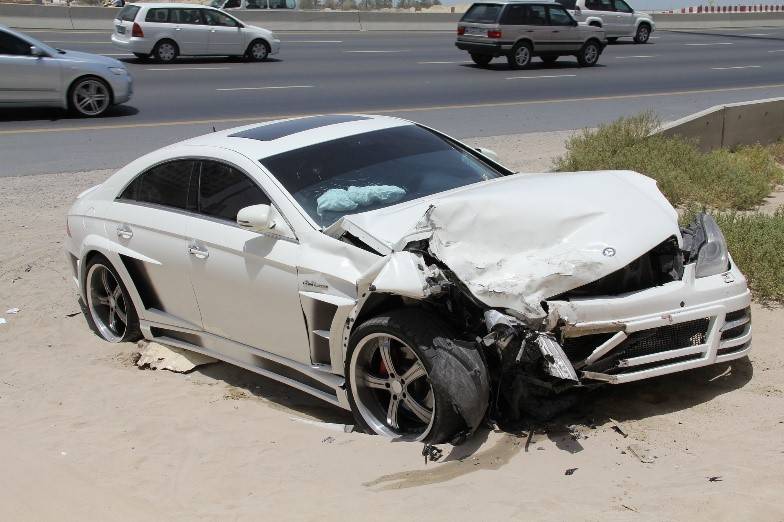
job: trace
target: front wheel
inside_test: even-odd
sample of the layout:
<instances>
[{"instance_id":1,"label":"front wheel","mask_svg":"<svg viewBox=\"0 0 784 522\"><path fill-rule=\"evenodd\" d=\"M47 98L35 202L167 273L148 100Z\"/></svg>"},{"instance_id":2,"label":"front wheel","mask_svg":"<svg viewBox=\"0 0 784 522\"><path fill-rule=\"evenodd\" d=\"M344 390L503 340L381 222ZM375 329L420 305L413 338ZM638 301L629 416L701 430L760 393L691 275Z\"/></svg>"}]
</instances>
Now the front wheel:
<instances>
[{"instance_id":1,"label":"front wheel","mask_svg":"<svg viewBox=\"0 0 784 522\"><path fill-rule=\"evenodd\" d=\"M591 67L597 64L601 52L598 44L593 41L589 41L582 48L577 56L579 64L584 67Z\"/></svg>"},{"instance_id":2,"label":"front wheel","mask_svg":"<svg viewBox=\"0 0 784 522\"><path fill-rule=\"evenodd\" d=\"M651 29L647 24L641 24L638 28L634 38L635 43L642 44L647 43L650 37Z\"/></svg>"},{"instance_id":3,"label":"front wheel","mask_svg":"<svg viewBox=\"0 0 784 522\"><path fill-rule=\"evenodd\" d=\"M529 65L532 57L532 49L529 43L524 42L516 44L507 58L509 65L512 69L520 69Z\"/></svg>"},{"instance_id":4,"label":"front wheel","mask_svg":"<svg viewBox=\"0 0 784 522\"><path fill-rule=\"evenodd\" d=\"M348 382L349 402L358 424L370 432L396 439L436 444L453 441L474 430L484 417L489 401L489 380L482 356L473 345L465 346L449 340L455 335L438 317L420 309L400 309L368 320L357 327L350 337L345 374Z\"/></svg>"},{"instance_id":5,"label":"front wheel","mask_svg":"<svg viewBox=\"0 0 784 522\"><path fill-rule=\"evenodd\" d=\"M111 90L107 83L96 77L86 77L78 80L71 86L69 97L69 106L73 112L81 116L92 117L97 117L104 113L111 105L112 97Z\"/></svg>"},{"instance_id":6,"label":"front wheel","mask_svg":"<svg viewBox=\"0 0 784 522\"><path fill-rule=\"evenodd\" d=\"M255 61L263 61L267 59L269 54L270 50L268 46L265 41L259 40L254 40L249 46L247 50L245 55L248 60Z\"/></svg>"},{"instance_id":7,"label":"front wheel","mask_svg":"<svg viewBox=\"0 0 784 522\"><path fill-rule=\"evenodd\" d=\"M487 55L475 54L470 54L471 58L475 64L483 67L488 65L492 61L492 56Z\"/></svg>"},{"instance_id":8,"label":"front wheel","mask_svg":"<svg viewBox=\"0 0 784 522\"><path fill-rule=\"evenodd\" d=\"M129 295L118 274L106 258L98 255L92 258L86 267L85 292L90 317L101 337L108 342L116 343L141 339L138 316Z\"/></svg>"}]
</instances>

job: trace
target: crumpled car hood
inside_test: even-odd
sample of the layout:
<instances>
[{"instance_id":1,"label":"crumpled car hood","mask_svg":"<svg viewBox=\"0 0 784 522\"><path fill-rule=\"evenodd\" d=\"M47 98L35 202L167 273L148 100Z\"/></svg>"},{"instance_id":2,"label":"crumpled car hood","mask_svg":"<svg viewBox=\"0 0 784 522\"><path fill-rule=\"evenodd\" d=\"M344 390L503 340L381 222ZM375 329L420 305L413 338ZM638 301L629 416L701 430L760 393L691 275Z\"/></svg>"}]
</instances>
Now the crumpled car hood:
<instances>
[{"instance_id":1,"label":"crumpled car hood","mask_svg":"<svg viewBox=\"0 0 784 522\"><path fill-rule=\"evenodd\" d=\"M411 241L429 238L430 252L452 271L476 298L488 306L512 310L527 315L541 310L541 301L589 283L620 269L673 235L681 241L676 212L657 188L655 181L640 174L624 171L601 171L572 173L516 175L463 187L427 198L364 213L346 216L326 231L331 235L349 232L384 254L401 250Z\"/></svg>"}]
</instances>

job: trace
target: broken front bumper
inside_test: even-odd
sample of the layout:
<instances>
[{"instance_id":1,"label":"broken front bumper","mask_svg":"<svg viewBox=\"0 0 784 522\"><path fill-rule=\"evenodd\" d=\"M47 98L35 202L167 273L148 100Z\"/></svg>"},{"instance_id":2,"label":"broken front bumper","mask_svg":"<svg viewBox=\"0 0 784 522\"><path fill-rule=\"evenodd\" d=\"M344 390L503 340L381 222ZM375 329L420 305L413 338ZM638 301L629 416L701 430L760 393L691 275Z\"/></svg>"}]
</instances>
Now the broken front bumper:
<instances>
[{"instance_id":1,"label":"broken front bumper","mask_svg":"<svg viewBox=\"0 0 784 522\"><path fill-rule=\"evenodd\" d=\"M619 297L589 298L549 302L565 323L561 330L561 344L581 380L620 383L634 381L731 360L744 356L749 352L751 341L750 295L745 278L733 264L730 271L711 277L695 278L694 264L686 265L682 280Z\"/></svg>"}]
</instances>

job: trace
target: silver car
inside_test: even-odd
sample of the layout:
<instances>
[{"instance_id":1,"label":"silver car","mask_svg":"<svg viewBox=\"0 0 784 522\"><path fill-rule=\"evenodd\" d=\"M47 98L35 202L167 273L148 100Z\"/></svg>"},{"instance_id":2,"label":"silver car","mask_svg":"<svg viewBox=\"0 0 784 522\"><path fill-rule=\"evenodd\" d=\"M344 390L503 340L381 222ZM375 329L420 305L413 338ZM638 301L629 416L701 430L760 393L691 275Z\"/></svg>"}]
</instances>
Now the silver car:
<instances>
[{"instance_id":1,"label":"silver car","mask_svg":"<svg viewBox=\"0 0 784 522\"><path fill-rule=\"evenodd\" d=\"M533 56L537 56L547 64L552 64L561 56L575 56L582 67L590 67L596 64L607 42L605 32L600 28L577 22L563 6L552 1L501 1L475 3L467 11L458 24L456 45L459 49L467 51L476 65L485 66L495 57L505 56L511 68L522 68L528 66Z\"/></svg>"},{"instance_id":2,"label":"silver car","mask_svg":"<svg viewBox=\"0 0 784 522\"><path fill-rule=\"evenodd\" d=\"M42 106L68 109L79 115L91 117L102 115L112 105L127 102L132 96L132 78L122 62L108 57L80 52L55 49L25 34L0 25L0 108Z\"/></svg>"},{"instance_id":3,"label":"silver car","mask_svg":"<svg viewBox=\"0 0 784 522\"><path fill-rule=\"evenodd\" d=\"M251 61L263 61L280 51L280 40L274 33L266 29L245 24L236 18L219 10L195 4L144 3L146 4L127 4L117 15L111 40L116 47L132 53L142 60L150 58L163 63L174 61L179 56L242 56Z\"/></svg>"}]
</instances>

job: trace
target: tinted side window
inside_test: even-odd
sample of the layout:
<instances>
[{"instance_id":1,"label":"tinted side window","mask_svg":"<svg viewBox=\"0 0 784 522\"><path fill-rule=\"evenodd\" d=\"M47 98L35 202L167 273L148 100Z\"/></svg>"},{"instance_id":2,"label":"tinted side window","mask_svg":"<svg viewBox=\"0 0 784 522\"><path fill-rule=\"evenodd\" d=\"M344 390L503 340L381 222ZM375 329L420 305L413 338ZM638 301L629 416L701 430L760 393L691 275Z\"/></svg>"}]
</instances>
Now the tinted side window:
<instances>
[{"instance_id":1,"label":"tinted side window","mask_svg":"<svg viewBox=\"0 0 784 522\"><path fill-rule=\"evenodd\" d=\"M501 24L504 25L523 25L525 17L526 6L520 5L516 5L512 4L508 5L504 12Z\"/></svg>"},{"instance_id":2,"label":"tinted side window","mask_svg":"<svg viewBox=\"0 0 784 522\"><path fill-rule=\"evenodd\" d=\"M30 55L31 53L30 44L10 34L0 31L0 54L9 55Z\"/></svg>"},{"instance_id":3,"label":"tinted side window","mask_svg":"<svg viewBox=\"0 0 784 522\"><path fill-rule=\"evenodd\" d=\"M202 24L201 9L187 9L178 8L174 9L170 9L169 21L172 23L191 24Z\"/></svg>"},{"instance_id":4,"label":"tinted side window","mask_svg":"<svg viewBox=\"0 0 784 522\"><path fill-rule=\"evenodd\" d=\"M462 22L485 23L495 23L498 19L503 6L498 4L473 4L464 15L461 19Z\"/></svg>"},{"instance_id":5,"label":"tinted side window","mask_svg":"<svg viewBox=\"0 0 784 522\"><path fill-rule=\"evenodd\" d=\"M246 5L246 9L266 9L267 7L267 0L247 0Z\"/></svg>"},{"instance_id":6,"label":"tinted side window","mask_svg":"<svg viewBox=\"0 0 784 522\"><path fill-rule=\"evenodd\" d=\"M118 199L132 200L182 209L188 209L188 197L192 174L195 161L191 160L177 160L156 166L140 175L124 190Z\"/></svg>"},{"instance_id":7,"label":"tinted side window","mask_svg":"<svg viewBox=\"0 0 784 522\"><path fill-rule=\"evenodd\" d=\"M116 19L124 21L134 21L137 14L140 9L140 6L132 5L127 5L119 12Z\"/></svg>"},{"instance_id":8,"label":"tinted side window","mask_svg":"<svg viewBox=\"0 0 784 522\"><path fill-rule=\"evenodd\" d=\"M614 0L614 7L616 11L621 12L627 13L631 13L634 11L633 10L627 3L622 0Z\"/></svg>"},{"instance_id":9,"label":"tinted side window","mask_svg":"<svg viewBox=\"0 0 784 522\"><path fill-rule=\"evenodd\" d=\"M199 212L209 216L234 222L240 209L249 206L259 204L271 204L269 199L259 187L243 173L236 169L222 163L210 161L202 161L199 190Z\"/></svg>"},{"instance_id":10,"label":"tinted side window","mask_svg":"<svg viewBox=\"0 0 784 522\"><path fill-rule=\"evenodd\" d=\"M237 23L233 19L226 15L222 13L215 11L209 10L205 10L203 14L207 25L216 26L237 27Z\"/></svg>"},{"instance_id":11,"label":"tinted side window","mask_svg":"<svg viewBox=\"0 0 784 522\"><path fill-rule=\"evenodd\" d=\"M526 7L526 15L524 23L526 25L547 25L547 16L545 6L541 5L531 5Z\"/></svg>"},{"instance_id":12,"label":"tinted side window","mask_svg":"<svg viewBox=\"0 0 784 522\"><path fill-rule=\"evenodd\" d=\"M239 8L241 4L240 0L226 0L228 1L224 4L223 8Z\"/></svg>"},{"instance_id":13,"label":"tinted side window","mask_svg":"<svg viewBox=\"0 0 784 522\"><path fill-rule=\"evenodd\" d=\"M614 11L612 4L612 0L588 0L586 3L586 8L590 10L609 11Z\"/></svg>"},{"instance_id":14,"label":"tinted side window","mask_svg":"<svg viewBox=\"0 0 784 522\"><path fill-rule=\"evenodd\" d=\"M150 9L147 13L145 18L145 22L164 23L168 22L169 15L168 17L169 9L154 8L156 9Z\"/></svg>"},{"instance_id":15,"label":"tinted side window","mask_svg":"<svg viewBox=\"0 0 784 522\"><path fill-rule=\"evenodd\" d=\"M571 25L573 20L569 14L567 13L565 9L558 7L549 7L550 20L550 24L554 26L567 26Z\"/></svg>"},{"instance_id":16,"label":"tinted side window","mask_svg":"<svg viewBox=\"0 0 784 522\"><path fill-rule=\"evenodd\" d=\"M576 6L576 0L556 0L556 2L562 5L567 9L572 10L574 10Z\"/></svg>"}]
</instances>

